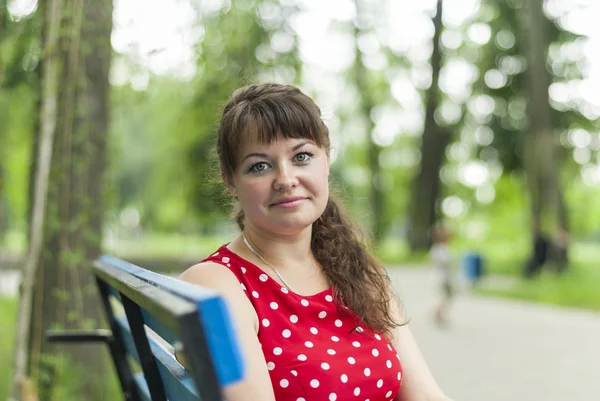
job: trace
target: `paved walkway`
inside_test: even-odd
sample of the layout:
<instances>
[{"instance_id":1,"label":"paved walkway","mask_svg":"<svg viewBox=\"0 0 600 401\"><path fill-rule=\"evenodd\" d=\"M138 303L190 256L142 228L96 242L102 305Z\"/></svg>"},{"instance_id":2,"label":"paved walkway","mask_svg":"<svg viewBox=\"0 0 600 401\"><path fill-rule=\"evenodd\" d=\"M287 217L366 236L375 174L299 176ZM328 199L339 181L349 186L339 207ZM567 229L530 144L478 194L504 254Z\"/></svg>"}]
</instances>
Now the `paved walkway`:
<instances>
[{"instance_id":1,"label":"paved walkway","mask_svg":"<svg viewBox=\"0 0 600 401\"><path fill-rule=\"evenodd\" d=\"M529 303L481 297L465 294L458 297L453 309L453 321L450 327L440 330L432 322L431 309L435 299L435 286L427 271L412 269L390 269L390 275L406 307L411 321L410 326L437 380L447 395L458 401L600 401L600 313L551 307Z\"/></svg>"}]
</instances>

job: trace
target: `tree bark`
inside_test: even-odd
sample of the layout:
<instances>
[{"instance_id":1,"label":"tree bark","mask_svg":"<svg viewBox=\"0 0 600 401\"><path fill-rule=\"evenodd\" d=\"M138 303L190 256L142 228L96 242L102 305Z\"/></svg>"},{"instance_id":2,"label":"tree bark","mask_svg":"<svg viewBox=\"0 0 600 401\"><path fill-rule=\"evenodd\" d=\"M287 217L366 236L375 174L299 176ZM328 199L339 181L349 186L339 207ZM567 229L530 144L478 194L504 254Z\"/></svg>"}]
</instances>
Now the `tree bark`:
<instances>
[{"instance_id":1,"label":"tree bark","mask_svg":"<svg viewBox=\"0 0 600 401\"><path fill-rule=\"evenodd\" d=\"M22 289L17 318L17 327L13 368L13 380L8 398L9 401L19 401L28 387L27 368L31 326L30 316L32 310L34 283L36 277L38 264L42 249L45 212L46 208L53 143L55 134L57 115L57 102L59 83L59 73L60 63L58 49L60 38L60 27L62 8L62 0L50 0L43 18L47 21L46 26L43 58L46 66L43 76L42 89L42 97L40 115L40 140L39 153L33 157L38 158L36 173L36 191L33 201L31 224L31 236L23 273Z\"/></svg>"},{"instance_id":2,"label":"tree bark","mask_svg":"<svg viewBox=\"0 0 600 401\"><path fill-rule=\"evenodd\" d=\"M37 251L37 268L29 285L34 290L28 305L22 305L21 320L28 322L31 341L24 339L23 343L30 346L29 374L37 383L41 399L51 399L53 386L67 376L92 371L94 375L85 373L71 377L70 383L78 386L78 398L93 399L102 395L101 389L106 383L107 363L104 345L52 346L45 341L44 334L49 328L71 329L78 328L98 328L101 324L102 314L94 280L89 267L92 260L98 257L101 251L105 190L106 143L108 128L109 69L111 58L112 0L76 0L64 3L55 0L48 6L48 31L47 42L56 44L43 62L44 90L51 84L54 89L54 113L53 126L48 125L48 116L42 113L41 126L54 135L52 150L54 156L49 163L49 180L44 225L32 224L30 253ZM40 154L48 146L41 135ZM39 197L43 190L36 183L35 198ZM35 207L33 221L37 222L39 208Z\"/></svg>"},{"instance_id":3,"label":"tree bark","mask_svg":"<svg viewBox=\"0 0 600 401\"><path fill-rule=\"evenodd\" d=\"M534 236L540 234L550 237L555 236L555 248L564 248L558 252L553 252L547 256L566 267L568 245L566 239L568 220L568 214L561 188L559 174L559 162L557 154L557 146L554 133L556 124L552 116L552 111L549 101L548 89L551 83L551 75L547 67L547 52L550 44L549 33L549 21L543 13L543 0L527 0L526 5L527 16L522 31L526 35L528 49L527 53L528 68L527 72L528 84L527 90L528 98L528 112L531 123L526 143L527 147L525 163L531 202L533 229Z\"/></svg>"},{"instance_id":4,"label":"tree bark","mask_svg":"<svg viewBox=\"0 0 600 401\"><path fill-rule=\"evenodd\" d=\"M432 73L432 82L427 94L426 114L421 146L421 162L419 172L414 178L408 238L409 244L412 251L425 250L431 246L431 229L437 221L436 204L440 196L440 169L442 165L446 148L452 135L440 127L435 120L435 112L438 106L439 79L442 62L442 54L440 46L440 39L442 30L443 0L437 0L437 14L433 19L435 30L433 38L433 50L431 59Z\"/></svg>"}]
</instances>

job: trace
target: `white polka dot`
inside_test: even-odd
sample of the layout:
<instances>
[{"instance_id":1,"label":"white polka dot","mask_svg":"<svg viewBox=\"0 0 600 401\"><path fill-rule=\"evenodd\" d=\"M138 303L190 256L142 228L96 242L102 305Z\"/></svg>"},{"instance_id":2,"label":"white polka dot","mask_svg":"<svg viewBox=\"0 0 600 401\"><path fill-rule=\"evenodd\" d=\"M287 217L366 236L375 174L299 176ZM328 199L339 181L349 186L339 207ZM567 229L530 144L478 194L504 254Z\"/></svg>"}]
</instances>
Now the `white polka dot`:
<instances>
[{"instance_id":1,"label":"white polka dot","mask_svg":"<svg viewBox=\"0 0 600 401\"><path fill-rule=\"evenodd\" d=\"M306 355L302 354L298 355L298 360L302 361L306 361L307 359Z\"/></svg>"},{"instance_id":2,"label":"white polka dot","mask_svg":"<svg viewBox=\"0 0 600 401\"><path fill-rule=\"evenodd\" d=\"M321 318L322 319L326 317L327 313L325 311L321 311L318 315L320 319Z\"/></svg>"},{"instance_id":3,"label":"white polka dot","mask_svg":"<svg viewBox=\"0 0 600 401\"><path fill-rule=\"evenodd\" d=\"M217 252L212 255L213 257L219 255L219 252Z\"/></svg>"},{"instance_id":4,"label":"white polka dot","mask_svg":"<svg viewBox=\"0 0 600 401\"><path fill-rule=\"evenodd\" d=\"M322 369L327 370L331 369L330 368L330 365L328 363L324 362L321 365Z\"/></svg>"},{"instance_id":5,"label":"white polka dot","mask_svg":"<svg viewBox=\"0 0 600 401\"><path fill-rule=\"evenodd\" d=\"M273 353L276 355L281 355L282 353L282 348L278 347L277 347L273 349Z\"/></svg>"},{"instance_id":6,"label":"white polka dot","mask_svg":"<svg viewBox=\"0 0 600 401\"><path fill-rule=\"evenodd\" d=\"M391 351L393 351L393 350L390 344L387 344L388 349Z\"/></svg>"},{"instance_id":7,"label":"white polka dot","mask_svg":"<svg viewBox=\"0 0 600 401\"><path fill-rule=\"evenodd\" d=\"M306 401L304 398L300 397L299 398L298 397L296 401Z\"/></svg>"},{"instance_id":8,"label":"white polka dot","mask_svg":"<svg viewBox=\"0 0 600 401\"><path fill-rule=\"evenodd\" d=\"M312 379L310 383L311 387L315 388L319 387L319 381L315 379Z\"/></svg>"},{"instance_id":9,"label":"white polka dot","mask_svg":"<svg viewBox=\"0 0 600 401\"><path fill-rule=\"evenodd\" d=\"M342 322L341 320L337 319L335 322L335 326L340 327L341 327L343 323Z\"/></svg>"},{"instance_id":10,"label":"white polka dot","mask_svg":"<svg viewBox=\"0 0 600 401\"><path fill-rule=\"evenodd\" d=\"M280 386L283 388L287 388L289 384L289 381L286 379L282 379L280 382Z\"/></svg>"},{"instance_id":11,"label":"white polka dot","mask_svg":"<svg viewBox=\"0 0 600 401\"><path fill-rule=\"evenodd\" d=\"M295 370L291 370L290 372L292 375L297 376L297 372Z\"/></svg>"},{"instance_id":12,"label":"white polka dot","mask_svg":"<svg viewBox=\"0 0 600 401\"><path fill-rule=\"evenodd\" d=\"M262 323L264 327L268 327L270 325L270 321L268 319L264 318L262 321Z\"/></svg>"},{"instance_id":13,"label":"white polka dot","mask_svg":"<svg viewBox=\"0 0 600 401\"><path fill-rule=\"evenodd\" d=\"M274 310L278 309L278 304L275 302L271 302L270 305L270 307Z\"/></svg>"},{"instance_id":14,"label":"white polka dot","mask_svg":"<svg viewBox=\"0 0 600 401\"><path fill-rule=\"evenodd\" d=\"M291 336L291 331L289 329L285 329L284 331L283 329L282 335L283 337L288 338Z\"/></svg>"},{"instance_id":15,"label":"white polka dot","mask_svg":"<svg viewBox=\"0 0 600 401\"><path fill-rule=\"evenodd\" d=\"M259 295L256 291L252 291L252 295L254 298L258 298L259 296Z\"/></svg>"},{"instance_id":16,"label":"white polka dot","mask_svg":"<svg viewBox=\"0 0 600 401\"><path fill-rule=\"evenodd\" d=\"M348 357L348 359L347 359L350 364L355 364L356 361L355 360L353 357Z\"/></svg>"},{"instance_id":17,"label":"white polka dot","mask_svg":"<svg viewBox=\"0 0 600 401\"><path fill-rule=\"evenodd\" d=\"M262 273L259 277L260 281L265 282L268 280L268 276L267 275L263 273L263 275Z\"/></svg>"},{"instance_id":18,"label":"white polka dot","mask_svg":"<svg viewBox=\"0 0 600 401\"><path fill-rule=\"evenodd\" d=\"M391 390L387 392L385 396L386 398L391 396L392 395L392 391Z\"/></svg>"},{"instance_id":19,"label":"white polka dot","mask_svg":"<svg viewBox=\"0 0 600 401\"><path fill-rule=\"evenodd\" d=\"M343 383L347 383L348 381L348 376L346 374L342 374L341 376L341 380Z\"/></svg>"},{"instance_id":20,"label":"white polka dot","mask_svg":"<svg viewBox=\"0 0 600 401\"><path fill-rule=\"evenodd\" d=\"M230 259L229 257L223 257L222 260L223 263L229 263Z\"/></svg>"},{"instance_id":21,"label":"white polka dot","mask_svg":"<svg viewBox=\"0 0 600 401\"><path fill-rule=\"evenodd\" d=\"M337 395L335 393L331 393L329 396L329 400L332 401L336 401L337 399Z\"/></svg>"},{"instance_id":22,"label":"white polka dot","mask_svg":"<svg viewBox=\"0 0 600 401\"><path fill-rule=\"evenodd\" d=\"M268 362L267 364L268 370L272 371L275 367L275 364L272 362Z\"/></svg>"},{"instance_id":23,"label":"white polka dot","mask_svg":"<svg viewBox=\"0 0 600 401\"><path fill-rule=\"evenodd\" d=\"M365 376L368 376L366 377L370 376L371 372L369 368L365 368L364 371Z\"/></svg>"},{"instance_id":24,"label":"white polka dot","mask_svg":"<svg viewBox=\"0 0 600 401\"><path fill-rule=\"evenodd\" d=\"M339 341L339 338L336 336L332 336L331 339L332 341L337 342Z\"/></svg>"},{"instance_id":25,"label":"white polka dot","mask_svg":"<svg viewBox=\"0 0 600 401\"><path fill-rule=\"evenodd\" d=\"M364 332L364 329L361 327L357 327L356 330L357 332L362 333Z\"/></svg>"},{"instance_id":26,"label":"white polka dot","mask_svg":"<svg viewBox=\"0 0 600 401\"><path fill-rule=\"evenodd\" d=\"M401 372L398 372L397 379L400 380L401 380L402 377Z\"/></svg>"},{"instance_id":27,"label":"white polka dot","mask_svg":"<svg viewBox=\"0 0 600 401\"><path fill-rule=\"evenodd\" d=\"M354 390L354 395L357 396L360 394L360 388L358 387L357 386Z\"/></svg>"},{"instance_id":28,"label":"white polka dot","mask_svg":"<svg viewBox=\"0 0 600 401\"><path fill-rule=\"evenodd\" d=\"M375 334L375 337L377 340L381 340L381 336L379 334Z\"/></svg>"},{"instance_id":29,"label":"white polka dot","mask_svg":"<svg viewBox=\"0 0 600 401\"><path fill-rule=\"evenodd\" d=\"M289 293L288 289L284 287L281 287L281 291L286 294Z\"/></svg>"},{"instance_id":30,"label":"white polka dot","mask_svg":"<svg viewBox=\"0 0 600 401\"><path fill-rule=\"evenodd\" d=\"M245 267L241 267L242 274L243 272L245 274L247 270L246 269Z\"/></svg>"},{"instance_id":31,"label":"white polka dot","mask_svg":"<svg viewBox=\"0 0 600 401\"><path fill-rule=\"evenodd\" d=\"M294 315L291 315L289 319L292 323L297 323L298 321L298 316Z\"/></svg>"},{"instance_id":32,"label":"white polka dot","mask_svg":"<svg viewBox=\"0 0 600 401\"><path fill-rule=\"evenodd\" d=\"M378 355L379 357L379 351L377 349L373 349L372 352L373 356L377 357Z\"/></svg>"},{"instance_id":33,"label":"white polka dot","mask_svg":"<svg viewBox=\"0 0 600 401\"><path fill-rule=\"evenodd\" d=\"M310 330L311 333L316 335L317 333L318 335L318 329L314 327L311 327Z\"/></svg>"},{"instance_id":34,"label":"white polka dot","mask_svg":"<svg viewBox=\"0 0 600 401\"><path fill-rule=\"evenodd\" d=\"M227 265L227 267L230 267L231 266L228 262Z\"/></svg>"},{"instance_id":35,"label":"white polka dot","mask_svg":"<svg viewBox=\"0 0 600 401\"><path fill-rule=\"evenodd\" d=\"M326 295L325 299L329 302L332 302L333 301L333 297L329 295Z\"/></svg>"},{"instance_id":36,"label":"white polka dot","mask_svg":"<svg viewBox=\"0 0 600 401\"><path fill-rule=\"evenodd\" d=\"M331 355L335 355L336 354L335 350L331 349L329 349L328 348L327 353Z\"/></svg>"},{"instance_id":37,"label":"white polka dot","mask_svg":"<svg viewBox=\"0 0 600 401\"><path fill-rule=\"evenodd\" d=\"M314 346L312 342L308 341L306 341L305 344L306 347L311 348Z\"/></svg>"},{"instance_id":38,"label":"white polka dot","mask_svg":"<svg viewBox=\"0 0 600 401\"><path fill-rule=\"evenodd\" d=\"M303 306L308 306L309 304L309 302L307 300L303 299L302 298L301 303Z\"/></svg>"},{"instance_id":39,"label":"white polka dot","mask_svg":"<svg viewBox=\"0 0 600 401\"><path fill-rule=\"evenodd\" d=\"M387 360L386 363L387 368L391 368L392 366L392 362L389 360Z\"/></svg>"},{"instance_id":40,"label":"white polka dot","mask_svg":"<svg viewBox=\"0 0 600 401\"><path fill-rule=\"evenodd\" d=\"M399 356L400 355L396 354L396 358L399 360L400 360Z\"/></svg>"},{"instance_id":41,"label":"white polka dot","mask_svg":"<svg viewBox=\"0 0 600 401\"><path fill-rule=\"evenodd\" d=\"M354 341L352 344L353 346L357 348L360 347L361 344L357 341Z\"/></svg>"},{"instance_id":42,"label":"white polka dot","mask_svg":"<svg viewBox=\"0 0 600 401\"><path fill-rule=\"evenodd\" d=\"M377 387L380 388L383 386L383 380L381 379L379 379L377 383Z\"/></svg>"},{"instance_id":43,"label":"white polka dot","mask_svg":"<svg viewBox=\"0 0 600 401\"><path fill-rule=\"evenodd\" d=\"M241 288L242 286L243 290L247 290L246 286L242 283L241 284Z\"/></svg>"}]
</instances>

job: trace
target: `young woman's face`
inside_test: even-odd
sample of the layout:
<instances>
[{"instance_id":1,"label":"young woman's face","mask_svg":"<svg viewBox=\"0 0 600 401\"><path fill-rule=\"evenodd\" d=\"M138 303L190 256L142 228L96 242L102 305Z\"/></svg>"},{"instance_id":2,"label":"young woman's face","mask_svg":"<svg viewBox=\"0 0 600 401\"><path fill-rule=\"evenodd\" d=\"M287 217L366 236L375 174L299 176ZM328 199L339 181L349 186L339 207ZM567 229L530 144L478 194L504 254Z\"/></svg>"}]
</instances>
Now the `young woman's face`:
<instances>
[{"instance_id":1,"label":"young woman's face","mask_svg":"<svg viewBox=\"0 0 600 401\"><path fill-rule=\"evenodd\" d=\"M246 218L246 223L277 234L291 234L299 232L309 226L320 217L326 206L329 195L328 177L329 173L329 160L326 151L307 139L286 138L279 136L276 141L269 144L261 144L254 140L249 141L240 149L238 163L230 189L233 195L237 196Z\"/></svg>"}]
</instances>

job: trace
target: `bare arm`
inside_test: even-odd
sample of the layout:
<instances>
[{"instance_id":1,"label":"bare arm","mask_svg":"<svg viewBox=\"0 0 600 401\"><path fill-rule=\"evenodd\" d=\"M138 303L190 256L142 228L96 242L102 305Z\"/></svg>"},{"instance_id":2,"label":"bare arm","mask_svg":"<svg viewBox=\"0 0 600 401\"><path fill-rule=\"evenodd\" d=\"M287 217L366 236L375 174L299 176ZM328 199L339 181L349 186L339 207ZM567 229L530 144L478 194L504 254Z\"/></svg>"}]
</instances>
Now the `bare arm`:
<instances>
[{"instance_id":1,"label":"bare arm","mask_svg":"<svg viewBox=\"0 0 600 401\"><path fill-rule=\"evenodd\" d=\"M401 388L396 401L451 401L442 391L435 380L420 350L418 345L407 324L396 328L394 332L394 341L403 370L403 376ZM397 304L394 301L392 309L394 315L398 322L404 320Z\"/></svg>"},{"instance_id":2,"label":"bare arm","mask_svg":"<svg viewBox=\"0 0 600 401\"><path fill-rule=\"evenodd\" d=\"M241 382L233 384L224 389L225 398L229 401L274 401L275 399L265 359L257 336L258 320L255 310L242 289L235 275L224 266L213 263L203 263L194 266L185 271L179 278L192 283L218 290L226 300L240 344L245 364L245 377ZM182 358L183 365L186 358Z\"/></svg>"}]
</instances>

